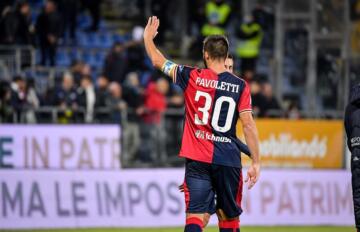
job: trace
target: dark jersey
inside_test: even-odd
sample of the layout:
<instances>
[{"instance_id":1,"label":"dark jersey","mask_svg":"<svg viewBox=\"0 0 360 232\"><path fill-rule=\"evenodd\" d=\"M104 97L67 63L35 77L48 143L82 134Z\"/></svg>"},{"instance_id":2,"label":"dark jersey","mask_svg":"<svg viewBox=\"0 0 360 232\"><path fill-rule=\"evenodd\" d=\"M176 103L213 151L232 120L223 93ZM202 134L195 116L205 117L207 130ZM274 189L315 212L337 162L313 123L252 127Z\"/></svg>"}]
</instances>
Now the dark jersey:
<instances>
[{"instance_id":1,"label":"dark jersey","mask_svg":"<svg viewBox=\"0 0 360 232\"><path fill-rule=\"evenodd\" d=\"M186 115L181 150L179 156L199 161L234 167L241 167L240 149L242 145L236 134L236 124L240 113L248 111L251 111L251 98L248 84L242 79L228 72L218 74L210 69L200 69L179 65L175 69L174 82L181 87L184 91Z\"/></svg>"}]
</instances>

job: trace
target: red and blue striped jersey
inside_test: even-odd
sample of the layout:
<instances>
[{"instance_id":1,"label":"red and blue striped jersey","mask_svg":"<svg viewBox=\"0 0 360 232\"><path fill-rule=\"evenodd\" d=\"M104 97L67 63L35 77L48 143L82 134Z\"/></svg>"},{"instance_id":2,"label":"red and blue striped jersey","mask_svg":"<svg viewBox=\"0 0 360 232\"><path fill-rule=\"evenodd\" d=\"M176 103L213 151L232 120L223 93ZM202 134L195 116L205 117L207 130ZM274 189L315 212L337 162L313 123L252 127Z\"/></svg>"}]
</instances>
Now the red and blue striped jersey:
<instances>
[{"instance_id":1,"label":"red and blue striped jersey","mask_svg":"<svg viewBox=\"0 0 360 232\"><path fill-rule=\"evenodd\" d=\"M251 111L251 97L248 84L242 79L228 72L218 74L210 69L200 69L179 65L175 69L174 82L182 88L184 92L185 104L185 116L184 129L181 148L179 156L202 162L210 163L234 167L241 167L240 142L236 135L236 124L240 113L247 111Z\"/></svg>"}]
</instances>

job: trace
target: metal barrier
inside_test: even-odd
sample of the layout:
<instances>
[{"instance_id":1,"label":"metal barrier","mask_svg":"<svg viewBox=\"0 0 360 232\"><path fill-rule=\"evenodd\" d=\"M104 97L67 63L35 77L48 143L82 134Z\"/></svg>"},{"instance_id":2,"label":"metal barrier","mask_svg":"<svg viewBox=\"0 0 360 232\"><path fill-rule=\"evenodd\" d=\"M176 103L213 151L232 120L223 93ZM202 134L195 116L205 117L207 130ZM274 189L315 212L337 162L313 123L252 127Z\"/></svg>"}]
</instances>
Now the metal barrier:
<instances>
[{"instance_id":1,"label":"metal barrier","mask_svg":"<svg viewBox=\"0 0 360 232\"><path fill-rule=\"evenodd\" d=\"M94 109L94 120L91 122L85 122L85 118L86 110L84 107L79 107L75 109L66 109L58 107L48 106L44 106L37 108L26 108L19 111L13 111L13 121L9 121L6 123L48 123L52 124L61 123L59 120L59 115L64 114L71 112L72 115L78 115L76 121L72 121L69 123L94 123L98 124L105 123L118 123L115 121L103 121L101 117L105 117L110 115L116 111L110 108L104 107ZM343 116L343 111L331 110L311 111L299 110L299 118L305 118L332 119L341 119ZM163 113L162 117L183 117L185 112L184 108L169 108ZM282 110L268 110L265 118L287 118L286 112ZM126 109L124 110L118 111L121 115L121 123L126 124L130 116L135 113L135 109ZM37 121L29 122L25 120L23 115L30 111L31 111L36 115ZM253 115L256 117L258 115Z\"/></svg>"},{"instance_id":2,"label":"metal barrier","mask_svg":"<svg viewBox=\"0 0 360 232\"><path fill-rule=\"evenodd\" d=\"M35 68L36 62L36 52L35 48L29 45L30 46L20 45L11 45L7 46L3 45L0 45L0 61L3 61L6 65L9 71L10 75L18 74L22 71L24 67L28 67Z\"/></svg>"}]
</instances>

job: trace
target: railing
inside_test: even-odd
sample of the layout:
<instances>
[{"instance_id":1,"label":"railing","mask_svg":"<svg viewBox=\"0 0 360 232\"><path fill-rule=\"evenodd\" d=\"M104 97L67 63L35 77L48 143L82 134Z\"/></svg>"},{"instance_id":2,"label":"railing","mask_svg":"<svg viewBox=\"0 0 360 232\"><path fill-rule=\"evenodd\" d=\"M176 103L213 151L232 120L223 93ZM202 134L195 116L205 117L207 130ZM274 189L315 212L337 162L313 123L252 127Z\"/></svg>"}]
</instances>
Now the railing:
<instances>
[{"instance_id":1,"label":"railing","mask_svg":"<svg viewBox=\"0 0 360 232\"><path fill-rule=\"evenodd\" d=\"M11 45L7 46L5 45L0 45L0 61L4 61L2 62L7 66L9 74L12 75L20 73L23 69L24 67L28 67L35 68L36 62L36 52L35 48L29 45L30 46L22 45L24 46L18 45L15 46Z\"/></svg>"},{"instance_id":2,"label":"railing","mask_svg":"<svg viewBox=\"0 0 360 232\"><path fill-rule=\"evenodd\" d=\"M51 123L49 124L63 123L58 119L62 116L71 112L71 116L67 116L70 119L68 123L90 123L94 124L111 123L117 123L126 124L130 116L135 113L133 109L126 109L116 112L121 114L120 122L109 120L102 120L103 118L108 116L115 112L113 109L105 107L96 108L93 112L93 121L86 121L85 117L87 112L84 107L80 107L73 109L66 109L58 107L48 106L43 106L38 108L25 108L19 111L13 111L12 121L7 121L7 123ZM339 119L343 118L344 111L331 110L311 111L300 110L298 113L299 118L324 119ZM163 113L162 117L182 117L185 112L183 108L169 108ZM282 110L267 110L265 118L289 118L286 112ZM30 112L35 115L35 121L28 121L25 115ZM4 122L4 120L0 120L0 121Z\"/></svg>"}]
</instances>

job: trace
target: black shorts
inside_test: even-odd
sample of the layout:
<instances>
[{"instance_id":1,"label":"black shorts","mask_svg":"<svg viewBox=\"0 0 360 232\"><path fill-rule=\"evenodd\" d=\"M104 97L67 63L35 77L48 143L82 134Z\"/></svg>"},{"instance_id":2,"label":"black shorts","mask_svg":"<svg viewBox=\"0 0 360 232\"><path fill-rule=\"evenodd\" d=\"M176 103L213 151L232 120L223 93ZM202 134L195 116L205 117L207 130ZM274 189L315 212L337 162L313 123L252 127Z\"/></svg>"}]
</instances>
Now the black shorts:
<instances>
[{"instance_id":1,"label":"black shorts","mask_svg":"<svg viewBox=\"0 0 360 232\"><path fill-rule=\"evenodd\" d=\"M242 212L241 205L243 184L241 168L237 168L213 164L190 160L188 158L186 165L184 187L186 210L187 213L213 213L218 209L222 209L227 217L232 218L239 216ZM216 207L214 202L214 200L216 194Z\"/></svg>"}]
</instances>

